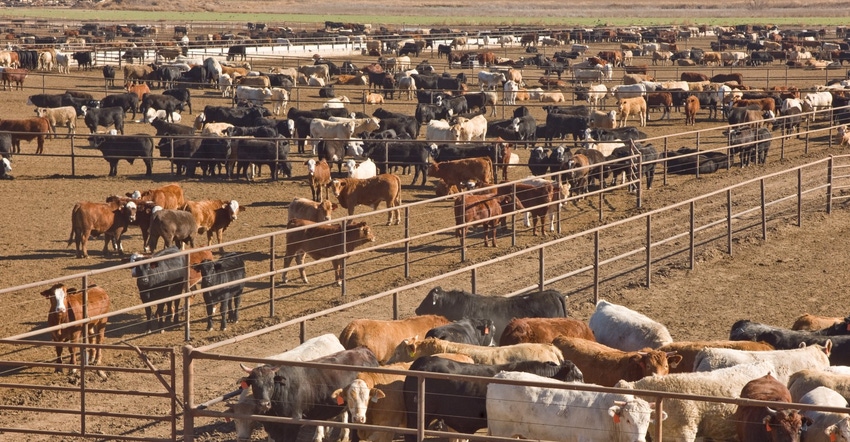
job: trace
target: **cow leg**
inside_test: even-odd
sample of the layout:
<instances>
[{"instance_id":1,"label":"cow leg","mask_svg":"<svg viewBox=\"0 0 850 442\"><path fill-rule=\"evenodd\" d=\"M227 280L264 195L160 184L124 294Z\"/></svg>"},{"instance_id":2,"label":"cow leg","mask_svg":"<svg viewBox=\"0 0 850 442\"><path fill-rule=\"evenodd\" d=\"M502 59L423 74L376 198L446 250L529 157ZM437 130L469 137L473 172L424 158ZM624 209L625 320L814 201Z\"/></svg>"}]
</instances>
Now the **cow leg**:
<instances>
[{"instance_id":1,"label":"cow leg","mask_svg":"<svg viewBox=\"0 0 850 442\"><path fill-rule=\"evenodd\" d=\"M204 301L207 314L207 326L206 331L211 331L213 327L212 318L215 312L214 309L215 302L212 298L208 293L204 293Z\"/></svg>"},{"instance_id":2,"label":"cow leg","mask_svg":"<svg viewBox=\"0 0 850 442\"><path fill-rule=\"evenodd\" d=\"M227 327L227 321L226 321L228 313L229 304L227 298L220 303L220 330L225 331Z\"/></svg>"},{"instance_id":3,"label":"cow leg","mask_svg":"<svg viewBox=\"0 0 850 442\"><path fill-rule=\"evenodd\" d=\"M237 293L228 300L229 307L228 314L228 321L232 323L238 323L238 310L240 306L241 302L241 293Z\"/></svg>"},{"instance_id":4,"label":"cow leg","mask_svg":"<svg viewBox=\"0 0 850 442\"><path fill-rule=\"evenodd\" d=\"M337 285L340 286L342 285L342 259L336 259L338 260L333 260L332 263L334 270L335 280Z\"/></svg>"},{"instance_id":5,"label":"cow leg","mask_svg":"<svg viewBox=\"0 0 850 442\"><path fill-rule=\"evenodd\" d=\"M55 363L57 364L61 364L62 360L62 356L63 348L62 346L56 346L55 349L56 354L56 358ZM57 372L61 373L62 371L61 367L56 367L54 371ZM60 342L63 340L59 339L53 339Z\"/></svg>"},{"instance_id":6,"label":"cow leg","mask_svg":"<svg viewBox=\"0 0 850 442\"><path fill-rule=\"evenodd\" d=\"M303 251L297 251L295 257L296 265L300 265L303 264L305 255L306 253ZM304 283L309 283L308 279L306 275L306 269L302 267L299 270L300 275Z\"/></svg>"}]
</instances>

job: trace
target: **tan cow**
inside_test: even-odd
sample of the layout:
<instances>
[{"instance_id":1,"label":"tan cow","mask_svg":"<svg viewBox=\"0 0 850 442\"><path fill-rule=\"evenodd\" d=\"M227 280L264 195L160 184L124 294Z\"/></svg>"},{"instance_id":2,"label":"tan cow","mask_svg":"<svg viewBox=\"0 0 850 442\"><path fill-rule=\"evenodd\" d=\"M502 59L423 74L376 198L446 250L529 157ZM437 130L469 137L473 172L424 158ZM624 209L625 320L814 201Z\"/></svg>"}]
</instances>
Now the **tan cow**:
<instances>
[{"instance_id":1,"label":"tan cow","mask_svg":"<svg viewBox=\"0 0 850 442\"><path fill-rule=\"evenodd\" d=\"M796 318L792 326L792 330L818 330L827 328L837 323L844 321L844 318L840 317L829 317L812 315L808 313L804 313Z\"/></svg>"},{"instance_id":2,"label":"tan cow","mask_svg":"<svg viewBox=\"0 0 850 442\"><path fill-rule=\"evenodd\" d=\"M488 158L470 158L434 163L431 164L428 171L428 176L441 179L445 182L447 186L464 184L469 181L475 181L489 184L493 183L493 172L492 161Z\"/></svg>"},{"instance_id":3,"label":"tan cow","mask_svg":"<svg viewBox=\"0 0 850 442\"><path fill-rule=\"evenodd\" d=\"M125 196L143 201L152 201L157 205L165 209L178 209L183 207L185 203L184 198L184 193L182 188L178 183L173 183L158 188L141 191L128 192Z\"/></svg>"},{"instance_id":4,"label":"tan cow","mask_svg":"<svg viewBox=\"0 0 850 442\"><path fill-rule=\"evenodd\" d=\"M341 206L347 209L349 216L354 214L356 205L364 205L371 206L374 211L381 202L385 202L387 208L393 208L401 205L401 187L400 178L393 174L381 174L369 179L345 178L335 179L331 181L330 185ZM401 216L400 209L389 210L387 225L399 225Z\"/></svg>"},{"instance_id":5,"label":"tan cow","mask_svg":"<svg viewBox=\"0 0 850 442\"><path fill-rule=\"evenodd\" d=\"M474 345L456 343L434 338L427 338L423 340L414 337L405 340L388 363L412 361L423 356L435 355L441 353L456 353L468 356L478 364L488 364L493 365L530 360L547 361L560 365L564 360L562 353L558 348L551 344L526 343L500 347L485 347Z\"/></svg>"},{"instance_id":6,"label":"tan cow","mask_svg":"<svg viewBox=\"0 0 850 442\"><path fill-rule=\"evenodd\" d=\"M213 234L215 234L218 244L222 243L223 232L227 229L231 222L237 220L238 214L247 210L235 200L228 201L216 199L217 200L193 201L187 201L182 210L191 212L198 223L198 233L206 233L207 237L207 247L211 244ZM222 246L219 251L224 251Z\"/></svg>"},{"instance_id":7,"label":"tan cow","mask_svg":"<svg viewBox=\"0 0 850 442\"><path fill-rule=\"evenodd\" d=\"M340 333L339 340L346 349L352 349L360 346L364 346L372 350L381 364L385 364L392 356L405 339L411 336L424 336L430 329L452 322L442 316L436 315L423 315L397 320L387 320L357 319L350 322Z\"/></svg>"},{"instance_id":8,"label":"tan cow","mask_svg":"<svg viewBox=\"0 0 850 442\"><path fill-rule=\"evenodd\" d=\"M669 352L653 350L625 352L586 339L560 336L552 342L561 351L565 359L573 362L583 372L585 382L606 386L614 386L619 380L635 381L647 376L665 375L669 373L669 368L677 366L682 360L682 356Z\"/></svg>"},{"instance_id":9,"label":"tan cow","mask_svg":"<svg viewBox=\"0 0 850 442\"><path fill-rule=\"evenodd\" d=\"M628 116L635 115L639 117L641 127L646 127L647 107L646 100L642 97L634 97L632 98L621 98L618 102L618 111L621 117L620 127L627 127Z\"/></svg>"},{"instance_id":10,"label":"tan cow","mask_svg":"<svg viewBox=\"0 0 850 442\"><path fill-rule=\"evenodd\" d=\"M596 341L593 333L585 322L571 318L514 318L505 328L499 341L499 346L511 345L522 343L552 343L554 339L560 336L579 338L591 341Z\"/></svg>"},{"instance_id":11,"label":"tan cow","mask_svg":"<svg viewBox=\"0 0 850 442\"><path fill-rule=\"evenodd\" d=\"M675 367L671 367L670 373L686 373L694 371L694 363L696 354L706 348L723 348L754 351L764 351L775 350L772 346L763 342L719 340L717 341L683 341L666 344L658 348L659 351L671 352L675 352L682 357L682 361Z\"/></svg>"},{"instance_id":12,"label":"tan cow","mask_svg":"<svg viewBox=\"0 0 850 442\"><path fill-rule=\"evenodd\" d=\"M286 232L286 250L284 260L284 268L289 267L294 257L297 265L303 264L305 254L316 260L332 257L353 251L356 247L376 240L370 228L365 222L347 224L344 233L340 224L333 224L316 226L308 229ZM312 220L294 219L287 223L287 230L315 224ZM332 260L336 284L341 285L342 281L341 269L342 258ZM308 283L305 269L301 267L299 271L303 282ZM281 277L284 283L288 282L285 269Z\"/></svg>"}]
</instances>

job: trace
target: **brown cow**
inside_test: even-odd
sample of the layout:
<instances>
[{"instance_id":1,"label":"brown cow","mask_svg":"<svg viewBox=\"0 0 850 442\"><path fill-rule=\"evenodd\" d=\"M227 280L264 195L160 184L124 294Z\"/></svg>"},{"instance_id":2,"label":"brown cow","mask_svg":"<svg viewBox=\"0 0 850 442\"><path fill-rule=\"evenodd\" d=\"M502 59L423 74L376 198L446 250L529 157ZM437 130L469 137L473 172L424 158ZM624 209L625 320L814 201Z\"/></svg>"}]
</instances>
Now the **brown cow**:
<instances>
[{"instance_id":1,"label":"brown cow","mask_svg":"<svg viewBox=\"0 0 850 442\"><path fill-rule=\"evenodd\" d=\"M397 320L385 320L357 319L351 322L344 328L339 336L340 343L347 349L352 349L362 345L372 350L378 360L382 365L386 363L405 339L414 336L425 336L427 332L433 328L450 323L445 317L436 315L423 315Z\"/></svg>"},{"instance_id":2,"label":"brown cow","mask_svg":"<svg viewBox=\"0 0 850 442\"><path fill-rule=\"evenodd\" d=\"M819 330L827 328L837 323L844 321L844 318L838 317L829 317L812 315L808 313L804 313L796 318L792 326L792 330L798 330L802 331L813 330Z\"/></svg>"},{"instance_id":3,"label":"brown cow","mask_svg":"<svg viewBox=\"0 0 850 442\"><path fill-rule=\"evenodd\" d=\"M134 84L130 82L126 82L124 86L125 90L129 93L131 93L137 96L140 102L141 102L146 94L152 93L147 84L143 82L138 84Z\"/></svg>"},{"instance_id":4,"label":"brown cow","mask_svg":"<svg viewBox=\"0 0 850 442\"><path fill-rule=\"evenodd\" d=\"M647 376L665 375L669 373L669 368L678 365L683 358L673 352L653 350L627 352L615 349L596 342L578 338L559 336L551 343L562 351L565 360L570 360L581 370L585 377L585 382L604 386L614 386L619 380L635 381Z\"/></svg>"},{"instance_id":5,"label":"brown cow","mask_svg":"<svg viewBox=\"0 0 850 442\"><path fill-rule=\"evenodd\" d=\"M0 79L2 79L3 89L5 91L8 84L9 89L12 90L12 83L15 83L15 90L19 89L23 89L23 83L26 78L28 73L28 69L12 68L5 68L0 75Z\"/></svg>"},{"instance_id":6,"label":"brown cow","mask_svg":"<svg viewBox=\"0 0 850 442\"><path fill-rule=\"evenodd\" d=\"M673 104L672 93L670 92L648 92L646 95L646 104L648 108L659 107L663 107L663 112L661 117L662 121L666 117L669 121L670 117L670 110Z\"/></svg>"},{"instance_id":7,"label":"brown cow","mask_svg":"<svg viewBox=\"0 0 850 442\"><path fill-rule=\"evenodd\" d=\"M493 183L493 172L492 161L488 158L471 158L440 162L431 164L428 171L428 176L442 179L448 186L464 184L469 181L475 181L488 184Z\"/></svg>"},{"instance_id":8,"label":"brown cow","mask_svg":"<svg viewBox=\"0 0 850 442\"><path fill-rule=\"evenodd\" d=\"M218 243L221 244L223 233L227 228L231 222L238 219L238 214L247 210L235 200L226 201L224 200L207 200L203 201L187 201L181 210L190 211L198 223L198 233L206 233L207 237L207 247L211 244L213 234L215 234ZM224 251L222 246L219 251Z\"/></svg>"},{"instance_id":9,"label":"brown cow","mask_svg":"<svg viewBox=\"0 0 850 442\"><path fill-rule=\"evenodd\" d=\"M514 186L500 187L497 192L500 195L511 195L516 197L524 209L528 210L531 216L533 225L532 234L537 237L537 228L539 220L541 235L546 236L545 228L546 222L546 217L554 207L549 204L555 200L554 187L551 183L542 183L539 185L518 183ZM516 195L513 194L513 189L516 189ZM506 222L503 217L503 227Z\"/></svg>"},{"instance_id":10,"label":"brown cow","mask_svg":"<svg viewBox=\"0 0 850 442\"><path fill-rule=\"evenodd\" d=\"M736 428L739 441L780 441L799 442L803 427L812 425L813 421L809 418L802 415L795 409L785 409L777 410L764 406L749 406L739 405L735 413L731 419L737 423ZM766 401L786 402L791 403L791 396L787 387L768 373L764 376L748 382L741 391L740 398Z\"/></svg>"},{"instance_id":11,"label":"brown cow","mask_svg":"<svg viewBox=\"0 0 850 442\"><path fill-rule=\"evenodd\" d=\"M594 333L585 322L571 318L514 318L505 328L499 340L499 346L511 345L522 343L551 343L559 336L580 338L595 342Z\"/></svg>"},{"instance_id":12,"label":"brown cow","mask_svg":"<svg viewBox=\"0 0 850 442\"><path fill-rule=\"evenodd\" d=\"M152 201L148 201L127 197L122 197L117 195L113 195L106 198L106 203L114 203L125 204L129 202L136 204L136 216L134 221L129 224L139 226L141 231L144 247L144 252L149 252L148 247L148 240L150 223L154 208L158 205Z\"/></svg>"},{"instance_id":13,"label":"brown cow","mask_svg":"<svg viewBox=\"0 0 850 442\"><path fill-rule=\"evenodd\" d=\"M582 154L575 154L567 161L567 178L570 185L570 194L580 195L588 192L590 168L591 162L589 158Z\"/></svg>"},{"instance_id":14,"label":"brown cow","mask_svg":"<svg viewBox=\"0 0 850 442\"><path fill-rule=\"evenodd\" d=\"M646 100L642 97L634 97L632 98L621 98L618 102L618 110L621 120L620 127L626 127L627 125L628 117L632 115L637 115L639 119L641 128L646 126L647 108Z\"/></svg>"},{"instance_id":15,"label":"brown cow","mask_svg":"<svg viewBox=\"0 0 850 442\"><path fill-rule=\"evenodd\" d=\"M401 187L400 178L393 174L381 174L368 179L346 178L335 179L328 185L333 189L333 193L339 201L340 206L347 209L349 216L354 214L355 206L360 205L368 205L375 211L381 202L385 202L387 208L397 207L401 205ZM387 225L399 225L401 216L400 209L389 210Z\"/></svg>"},{"instance_id":16,"label":"brown cow","mask_svg":"<svg viewBox=\"0 0 850 442\"><path fill-rule=\"evenodd\" d=\"M96 285L90 285L86 290L86 312L88 316L84 315L83 302L84 304L83 293L74 288L68 289L61 283L57 283L50 288L41 292L41 295L50 300L50 309L48 315L48 325L51 327L107 313L110 309L110 299L105 290ZM109 318L100 318L83 325L74 326L51 332L53 342L64 342L81 343L83 327L89 327L89 343L100 345L104 343L106 326ZM101 348L91 348L88 360L92 365L99 365L101 361ZM56 364L62 364L63 346L56 346ZM77 364L75 347L69 347L70 361L71 366ZM55 367L56 373L63 370L59 367ZM71 373L76 373L77 369L73 368Z\"/></svg>"},{"instance_id":17,"label":"brown cow","mask_svg":"<svg viewBox=\"0 0 850 442\"><path fill-rule=\"evenodd\" d=\"M82 202L75 204L72 210L72 227L67 244L76 243L76 258L88 258L87 243L90 236L104 235L104 244L103 253L107 254L110 240L113 244L113 249L118 250L119 254L123 255L123 246L121 242L121 236L135 219L137 207L135 203L131 202L124 203L116 201L105 203Z\"/></svg>"},{"instance_id":18,"label":"brown cow","mask_svg":"<svg viewBox=\"0 0 850 442\"><path fill-rule=\"evenodd\" d=\"M51 132L49 120L41 117L33 117L21 119L8 119L0 120L0 131L12 132L12 153L20 153L20 144L21 140L28 141L37 140L37 147L36 154L42 154L44 145L45 136Z\"/></svg>"},{"instance_id":19,"label":"brown cow","mask_svg":"<svg viewBox=\"0 0 850 442\"><path fill-rule=\"evenodd\" d=\"M727 74L717 74L710 78L710 82L715 83L720 83L735 82L739 86L743 86L743 75L740 73L729 73Z\"/></svg>"},{"instance_id":20,"label":"brown cow","mask_svg":"<svg viewBox=\"0 0 850 442\"><path fill-rule=\"evenodd\" d=\"M493 217L498 217L504 213L508 213L512 211L514 202L516 202L516 210L522 209L521 203L510 196L496 195L462 195L455 198L454 203L454 210L456 225L460 226L466 223L478 221ZM478 223L485 228L484 241L485 248L489 246L488 241L488 237L492 237L492 241L493 247L497 247L495 242L496 234L496 227L500 220L499 217ZM456 231L456 235L460 237L465 237L467 227L459 227Z\"/></svg>"},{"instance_id":21,"label":"brown cow","mask_svg":"<svg viewBox=\"0 0 850 442\"><path fill-rule=\"evenodd\" d=\"M295 198L288 206L288 222L294 219L306 219L316 222L320 222L330 220L333 212L338 206L326 199L321 202L317 202L304 198Z\"/></svg>"},{"instance_id":22,"label":"brown cow","mask_svg":"<svg viewBox=\"0 0 850 442\"><path fill-rule=\"evenodd\" d=\"M155 71L151 66L147 65L125 64L123 67L123 76L125 83L135 82L137 83L154 80Z\"/></svg>"},{"instance_id":23,"label":"brown cow","mask_svg":"<svg viewBox=\"0 0 850 442\"><path fill-rule=\"evenodd\" d=\"M344 233L340 224L320 225L308 229L291 232L287 232L286 237L287 244L284 260L284 268L288 268L294 257L297 265L303 264L304 256L308 255L315 260L332 257L352 251L359 246L376 240L369 226L364 222L348 224ZM341 286L342 280L341 269L343 258L339 258L332 261L336 283ZM295 219L288 222L287 229L313 225L312 221L300 219ZM305 269L301 267L299 271L303 282L308 283ZM287 284L287 271L283 270L282 281Z\"/></svg>"},{"instance_id":24,"label":"brown cow","mask_svg":"<svg viewBox=\"0 0 850 442\"><path fill-rule=\"evenodd\" d=\"M478 54L477 58L480 66L484 67L485 66L493 65L496 61L496 55L492 52L485 52Z\"/></svg>"},{"instance_id":25,"label":"brown cow","mask_svg":"<svg viewBox=\"0 0 850 442\"><path fill-rule=\"evenodd\" d=\"M158 188L141 191L128 192L125 196L132 198L138 199L142 201L152 201L157 205L165 209L178 209L183 207L185 203L184 198L184 193L182 188L179 184L173 183Z\"/></svg>"},{"instance_id":26,"label":"brown cow","mask_svg":"<svg viewBox=\"0 0 850 442\"><path fill-rule=\"evenodd\" d=\"M309 182L312 194L313 200L319 202L329 197L327 188L331 181L331 172L327 161L323 159L317 162L313 159L310 159L305 162L308 168L308 172Z\"/></svg>"},{"instance_id":27,"label":"brown cow","mask_svg":"<svg viewBox=\"0 0 850 442\"><path fill-rule=\"evenodd\" d=\"M658 348L658 350L668 352L675 352L682 356L682 360L677 366L670 369L670 373L684 373L693 372L696 354L706 348L723 348L750 351L766 351L775 350L772 346L763 342L718 340L720 341L683 341L666 344Z\"/></svg>"},{"instance_id":28,"label":"brown cow","mask_svg":"<svg viewBox=\"0 0 850 442\"><path fill-rule=\"evenodd\" d=\"M700 105L698 97L691 95L687 97L685 105L685 125L695 125L695 119L696 115L700 109Z\"/></svg>"},{"instance_id":29,"label":"brown cow","mask_svg":"<svg viewBox=\"0 0 850 442\"><path fill-rule=\"evenodd\" d=\"M758 106L760 107L762 111L776 112L775 104L775 100L771 97L765 97L767 98L755 99L739 99L733 103L735 107L747 107L751 105Z\"/></svg>"},{"instance_id":30,"label":"brown cow","mask_svg":"<svg viewBox=\"0 0 850 442\"><path fill-rule=\"evenodd\" d=\"M680 81L695 82L709 81L708 76L702 73L696 72L682 72L680 75Z\"/></svg>"}]
</instances>

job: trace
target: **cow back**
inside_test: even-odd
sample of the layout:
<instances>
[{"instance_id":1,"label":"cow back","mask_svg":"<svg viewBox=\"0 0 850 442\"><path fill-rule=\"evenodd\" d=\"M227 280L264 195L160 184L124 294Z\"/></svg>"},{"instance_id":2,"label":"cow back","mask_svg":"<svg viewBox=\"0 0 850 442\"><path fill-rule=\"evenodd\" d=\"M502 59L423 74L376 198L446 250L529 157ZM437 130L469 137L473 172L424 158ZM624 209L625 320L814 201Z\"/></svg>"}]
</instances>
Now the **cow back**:
<instances>
[{"instance_id":1,"label":"cow back","mask_svg":"<svg viewBox=\"0 0 850 442\"><path fill-rule=\"evenodd\" d=\"M502 333L499 342L500 346L524 343L550 343L558 336L576 337L595 342L595 338L587 323L571 318L513 318Z\"/></svg>"}]
</instances>

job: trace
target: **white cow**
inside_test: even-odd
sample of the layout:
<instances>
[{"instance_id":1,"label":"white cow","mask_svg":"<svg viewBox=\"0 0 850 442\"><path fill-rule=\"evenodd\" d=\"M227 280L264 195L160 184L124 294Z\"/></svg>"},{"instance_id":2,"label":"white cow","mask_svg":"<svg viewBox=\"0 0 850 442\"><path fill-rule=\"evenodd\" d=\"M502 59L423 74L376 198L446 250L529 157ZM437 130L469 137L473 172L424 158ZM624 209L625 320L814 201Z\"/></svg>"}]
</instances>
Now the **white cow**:
<instances>
[{"instance_id":1,"label":"white cow","mask_svg":"<svg viewBox=\"0 0 850 442\"><path fill-rule=\"evenodd\" d=\"M850 427L848 423L850 416L846 413L839 413L807 410L803 410L799 413L812 421L806 428L805 437L805 442L834 442L840 440L848 441L850 437ZM804 404L842 408L847 407L847 400L840 394L826 387L818 387L803 396L798 402ZM831 432L835 434L835 438L831 438Z\"/></svg>"},{"instance_id":2,"label":"white cow","mask_svg":"<svg viewBox=\"0 0 850 442\"><path fill-rule=\"evenodd\" d=\"M647 431L655 414L654 407L645 400L626 394L590 392L557 388L570 384L531 374L520 372L501 372L494 378L518 381L549 383L554 387L548 388L490 383L487 388L486 405L489 435L514 438L571 442L626 442L645 441ZM664 412L662 421L668 416Z\"/></svg>"},{"instance_id":3,"label":"white cow","mask_svg":"<svg viewBox=\"0 0 850 442\"><path fill-rule=\"evenodd\" d=\"M68 134L75 133L75 129L77 116L76 109L72 106L62 106L64 107L52 108L36 108L35 112L38 117L46 118L48 120L50 129L54 137L56 136L56 127L61 126L68 127Z\"/></svg>"},{"instance_id":4,"label":"white cow","mask_svg":"<svg viewBox=\"0 0 850 442\"><path fill-rule=\"evenodd\" d=\"M626 307L600 300L597 304L595 312L591 316L588 324L599 343L624 351L638 351L644 348L658 348L673 341L666 327L644 315Z\"/></svg>"},{"instance_id":5,"label":"white cow","mask_svg":"<svg viewBox=\"0 0 850 442\"><path fill-rule=\"evenodd\" d=\"M482 91L486 89L489 90L495 90L497 86L502 85L506 80L505 74L500 72L490 72L481 70L483 71L479 71L478 76L479 84Z\"/></svg>"},{"instance_id":6,"label":"white cow","mask_svg":"<svg viewBox=\"0 0 850 442\"><path fill-rule=\"evenodd\" d=\"M619 381L615 387L654 391L729 398L740 397L741 390L750 381L772 371L772 364L761 362L756 364L741 365L709 372L668 374L664 376L648 376L633 382ZM664 409L668 414L668 418L663 424L663 433L666 440L693 442L697 439L697 432L703 438L717 440L734 440L736 436L736 422L731 418L738 407L734 404L666 398L664 402ZM654 434L654 425L650 425L650 434ZM646 400L655 400L647 395Z\"/></svg>"},{"instance_id":7,"label":"white cow","mask_svg":"<svg viewBox=\"0 0 850 442\"><path fill-rule=\"evenodd\" d=\"M270 101L272 102L273 106L273 113L276 115L280 115L281 112L285 110L289 97L289 93L286 89L282 88L275 87L270 89L271 93Z\"/></svg>"},{"instance_id":8,"label":"white cow","mask_svg":"<svg viewBox=\"0 0 850 442\"><path fill-rule=\"evenodd\" d=\"M408 101L412 99L412 97L416 95L416 83L414 78L406 75L399 78L397 83L397 87L399 95L403 92L406 92Z\"/></svg>"},{"instance_id":9,"label":"white cow","mask_svg":"<svg viewBox=\"0 0 850 442\"><path fill-rule=\"evenodd\" d=\"M56 54L56 63L60 74L64 73L65 74L69 74L69 59L68 55L57 51Z\"/></svg>"},{"instance_id":10,"label":"white cow","mask_svg":"<svg viewBox=\"0 0 850 442\"><path fill-rule=\"evenodd\" d=\"M836 391L846 398L850 398L850 370L836 370L839 369L847 369L848 367L833 366L823 370L802 370L791 375L788 386L793 402L798 402L803 395L808 392L819 386L824 386Z\"/></svg>"},{"instance_id":11,"label":"white cow","mask_svg":"<svg viewBox=\"0 0 850 442\"><path fill-rule=\"evenodd\" d=\"M323 108L330 109L341 109L345 107L345 104L350 103L350 99L346 96L342 96L329 99L323 104Z\"/></svg>"},{"instance_id":12,"label":"white cow","mask_svg":"<svg viewBox=\"0 0 850 442\"><path fill-rule=\"evenodd\" d=\"M350 121L355 123L354 133L359 134L366 132L373 132L379 130L379 119L375 117L353 118L330 116L327 121L340 122L346 122Z\"/></svg>"},{"instance_id":13,"label":"white cow","mask_svg":"<svg viewBox=\"0 0 850 442\"><path fill-rule=\"evenodd\" d=\"M646 84L632 84L628 85L615 85L609 89L609 95L617 99L627 98L642 97L646 95L647 89Z\"/></svg>"},{"instance_id":14,"label":"white cow","mask_svg":"<svg viewBox=\"0 0 850 442\"><path fill-rule=\"evenodd\" d=\"M596 84L588 87L587 96L587 101L592 108L597 108L600 104L604 102L607 97L608 93L608 89L606 85L602 84Z\"/></svg>"},{"instance_id":15,"label":"white cow","mask_svg":"<svg viewBox=\"0 0 850 442\"><path fill-rule=\"evenodd\" d=\"M257 106L262 106L266 100L271 98L272 93L270 88L259 88L248 86L243 86L241 85L236 87L234 95L234 101L242 100L246 100Z\"/></svg>"},{"instance_id":16,"label":"white cow","mask_svg":"<svg viewBox=\"0 0 850 442\"><path fill-rule=\"evenodd\" d=\"M218 80L218 86L222 93L222 97L231 97L233 94L233 81L232 77L228 74L224 74L219 75Z\"/></svg>"},{"instance_id":17,"label":"white cow","mask_svg":"<svg viewBox=\"0 0 850 442\"><path fill-rule=\"evenodd\" d=\"M332 354L345 349L334 334L326 334L307 340L302 344L286 352L268 358L287 361L308 361ZM250 388L243 388L238 401L231 409L236 414L257 414L258 410L254 401ZM246 419L234 419L237 435L237 440L250 440L255 421ZM323 428L319 427L314 441L322 441L324 432Z\"/></svg>"},{"instance_id":18,"label":"white cow","mask_svg":"<svg viewBox=\"0 0 850 442\"><path fill-rule=\"evenodd\" d=\"M506 105L516 105L516 100L517 92L519 91L519 87L515 81L511 80L507 80L503 86L504 92L504 101Z\"/></svg>"},{"instance_id":19,"label":"white cow","mask_svg":"<svg viewBox=\"0 0 850 442\"><path fill-rule=\"evenodd\" d=\"M585 69L580 69L578 68L573 70L574 75L574 79L580 83L589 82L594 82L598 83L603 81L605 77L605 73L600 69L593 68Z\"/></svg>"},{"instance_id":20,"label":"white cow","mask_svg":"<svg viewBox=\"0 0 850 442\"><path fill-rule=\"evenodd\" d=\"M484 141L486 137L488 123L486 117L482 115L478 115L470 119L462 117L457 117L457 123L451 126L451 130L456 140L463 142L474 141Z\"/></svg>"},{"instance_id":21,"label":"white cow","mask_svg":"<svg viewBox=\"0 0 850 442\"><path fill-rule=\"evenodd\" d=\"M377 171L375 163L370 159L365 160L358 165L354 159L348 159L345 164L348 169L348 177L362 179L366 179L374 177L377 175Z\"/></svg>"},{"instance_id":22,"label":"white cow","mask_svg":"<svg viewBox=\"0 0 850 442\"><path fill-rule=\"evenodd\" d=\"M154 119L159 119L166 120L167 114L165 110L156 110L152 108L148 108L144 116L144 120L146 123L150 123L154 121ZM182 118L181 114L175 111L176 112L172 112L171 119L170 121L173 121L175 123L179 122Z\"/></svg>"},{"instance_id":23,"label":"white cow","mask_svg":"<svg viewBox=\"0 0 850 442\"><path fill-rule=\"evenodd\" d=\"M831 93L826 91L817 92L808 93L803 97L802 107L804 112L811 112L817 110L832 108L832 100L833 98ZM812 121L816 120L816 114L812 114Z\"/></svg>"},{"instance_id":24,"label":"white cow","mask_svg":"<svg viewBox=\"0 0 850 442\"><path fill-rule=\"evenodd\" d=\"M512 35L503 35L499 37L498 42L501 46L503 49L506 45L510 45L516 42L516 38Z\"/></svg>"},{"instance_id":25,"label":"white cow","mask_svg":"<svg viewBox=\"0 0 850 442\"><path fill-rule=\"evenodd\" d=\"M828 355L832 348L831 342L825 347L816 344L799 349L764 351L749 351L733 349L706 348L697 353L694 364L694 371L699 372L710 371L731 366L764 361L771 363L775 369L773 373L775 378L786 386L789 381L790 375L804 369L823 369L830 366Z\"/></svg>"},{"instance_id":26,"label":"white cow","mask_svg":"<svg viewBox=\"0 0 850 442\"><path fill-rule=\"evenodd\" d=\"M452 131L452 127L446 120L438 119L434 119L430 121L426 127L426 140L431 141L458 141Z\"/></svg>"}]
</instances>

